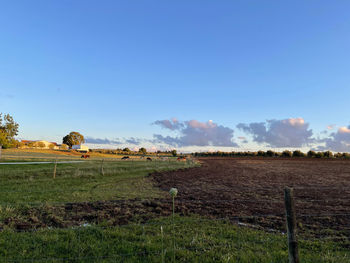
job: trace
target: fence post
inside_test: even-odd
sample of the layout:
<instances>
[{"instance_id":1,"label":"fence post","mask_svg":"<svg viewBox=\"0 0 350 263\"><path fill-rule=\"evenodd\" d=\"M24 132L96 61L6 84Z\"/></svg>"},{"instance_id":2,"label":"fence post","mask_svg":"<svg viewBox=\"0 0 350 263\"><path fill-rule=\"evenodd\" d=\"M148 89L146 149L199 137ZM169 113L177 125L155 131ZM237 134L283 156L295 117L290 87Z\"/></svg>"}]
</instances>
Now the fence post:
<instances>
[{"instance_id":1,"label":"fence post","mask_svg":"<svg viewBox=\"0 0 350 263\"><path fill-rule=\"evenodd\" d=\"M55 180L56 176L57 164L57 157L56 157L54 165L53 177Z\"/></svg>"},{"instance_id":2,"label":"fence post","mask_svg":"<svg viewBox=\"0 0 350 263\"><path fill-rule=\"evenodd\" d=\"M101 173L103 177L104 175L104 166L103 168L104 163L104 159L102 159L101 166Z\"/></svg>"},{"instance_id":3,"label":"fence post","mask_svg":"<svg viewBox=\"0 0 350 263\"><path fill-rule=\"evenodd\" d=\"M0 160L2 156L2 145L0 145Z\"/></svg>"},{"instance_id":4,"label":"fence post","mask_svg":"<svg viewBox=\"0 0 350 263\"><path fill-rule=\"evenodd\" d=\"M284 190L285 207L286 213L287 226L288 240L289 262L290 263L299 263L298 245L296 233L296 215L295 211L293 193L293 189L288 187L287 186Z\"/></svg>"}]
</instances>

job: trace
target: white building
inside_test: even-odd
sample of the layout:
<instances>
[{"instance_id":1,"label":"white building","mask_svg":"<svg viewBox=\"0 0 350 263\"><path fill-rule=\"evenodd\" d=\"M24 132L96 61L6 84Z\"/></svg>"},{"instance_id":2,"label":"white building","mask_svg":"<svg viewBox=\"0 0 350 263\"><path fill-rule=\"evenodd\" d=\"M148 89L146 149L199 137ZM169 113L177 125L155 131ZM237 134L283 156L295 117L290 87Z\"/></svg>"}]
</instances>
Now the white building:
<instances>
[{"instance_id":1,"label":"white building","mask_svg":"<svg viewBox=\"0 0 350 263\"><path fill-rule=\"evenodd\" d=\"M86 145L82 145L83 144L79 145L73 145L72 148L74 150L84 152L88 152L89 150L89 149Z\"/></svg>"}]
</instances>

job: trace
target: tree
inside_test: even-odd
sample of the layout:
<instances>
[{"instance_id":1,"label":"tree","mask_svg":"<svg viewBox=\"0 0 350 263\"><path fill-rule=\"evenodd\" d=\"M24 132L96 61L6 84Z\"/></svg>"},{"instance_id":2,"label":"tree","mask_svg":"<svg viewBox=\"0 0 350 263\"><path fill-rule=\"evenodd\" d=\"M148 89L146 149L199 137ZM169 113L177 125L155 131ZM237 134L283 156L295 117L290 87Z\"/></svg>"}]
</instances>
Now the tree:
<instances>
[{"instance_id":1,"label":"tree","mask_svg":"<svg viewBox=\"0 0 350 263\"><path fill-rule=\"evenodd\" d=\"M266 151L265 155L269 157L274 157L275 155L274 151L270 150Z\"/></svg>"},{"instance_id":2,"label":"tree","mask_svg":"<svg viewBox=\"0 0 350 263\"><path fill-rule=\"evenodd\" d=\"M299 150L295 150L294 152L293 150L293 157L305 157L305 154Z\"/></svg>"},{"instance_id":3,"label":"tree","mask_svg":"<svg viewBox=\"0 0 350 263\"><path fill-rule=\"evenodd\" d=\"M41 142L37 142L36 145L37 147L41 148L45 148L46 147L45 143Z\"/></svg>"},{"instance_id":4,"label":"tree","mask_svg":"<svg viewBox=\"0 0 350 263\"><path fill-rule=\"evenodd\" d=\"M175 158L177 155L177 151L175 149L171 151L171 153Z\"/></svg>"},{"instance_id":5,"label":"tree","mask_svg":"<svg viewBox=\"0 0 350 263\"><path fill-rule=\"evenodd\" d=\"M35 142L30 142L26 145L30 148L34 148L35 146Z\"/></svg>"},{"instance_id":6,"label":"tree","mask_svg":"<svg viewBox=\"0 0 350 263\"><path fill-rule=\"evenodd\" d=\"M48 148L49 146L49 149L53 150L55 148L55 144L51 143L52 144L49 144Z\"/></svg>"},{"instance_id":7,"label":"tree","mask_svg":"<svg viewBox=\"0 0 350 263\"><path fill-rule=\"evenodd\" d=\"M313 158L311 157L316 157L316 152L311 150L309 152L308 150L307 156Z\"/></svg>"},{"instance_id":8,"label":"tree","mask_svg":"<svg viewBox=\"0 0 350 263\"><path fill-rule=\"evenodd\" d=\"M147 154L147 150L143 147L142 146L139 150L139 153L146 154Z\"/></svg>"},{"instance_id":9,"label":"tree","mask_svg":"<svg viewBox=\"0 0 350 263\"><path fill-rule=\"evenodd\" d=\"M343 158L348 159L350 158L350 154L348 153L343 153L342 156Z\"/></svg>"},{"instance_id":10,"label":"tree","mask_svg":"<svg viewBox=\"0 0 350 263\"><path fill-rule=\"evenodd\" d=\"M125 148L124 147L123 152L131 152L129 148Z\"/></svg>"},{"instance_id":11,"label":"tree","mask_svg":"<svg viewBox=\"0 0 350 263\"><path fill-rule=\"evenodd\" d=\"M339 152L333 155L335 156L333 157L338 158L342 158L342 153Z\"/></svg>"},{"instance_id":12,"label":"tree","mask_svg":"<svg viewBox=\"0 0 350 263\"><path fill-rule=\"evenodd\" d=\"M257 152L257 156L265 156L265 152L260 150L260 151Z\"/></svg>"},{"instance_id":13,"label":"tree","mask_svg":"<svg viewBox=\"0 0 350 263\"><path fill-rule=\"evenodd\" d=\"M16 140L14 138L18 133L18 129L19 125L14 121L12 116L8 114L4 114L0 113L0 144L3 148L7 148L12 147L16 144Z\"/></svg>"},{"instance_id":14,"label":"tree","mask_svg":"<svg viewBox=\"0 0 350 263\"><path fill-rule=\"evenodd\" d=\"M317 152L315 156L317 158L323 158L323 152Z\"/></svg>"},{"instance_id":15,"label":"tree","mask_svg":"<svg viewBox=\"0 0 350 263\"><path fill-rule=\"evenodd\" d=\"M68 145L64 144L61 144L60 149L63 150L68 150Z\"/></svg>"},{"instance_id":16,"label":"tree","mask_svg":"<svg viewBox=\"0 0 350 263\"><path fill-rule=\"evenodd\" d=\"M69 134L64 137L63 138L63 144L65 144L69 146L69 148L72 148L73 145L77 145L81 144L85 142L84 136L78 132L70 132Z\"/></svg>"},{"instance_id":17,"label":"tree","mask_svg":"<svg viewBox=\"0 0 350 263\"><path fill-rule=\"evenodd\" d=\"M327 158L333 158L333 153L330 151L325 151L323 154L324 157Z\"/></svg>"},{"instance_id":18,"label":"tree","mask_svg":"<svg viewBox=\"0 0 350 263\"><path fill-rule=\"evenodd\" d=\"M292 157L292 152L288 150L286 150L282 152L282 156L285 157Z\"/></svg>"}]
</instances>

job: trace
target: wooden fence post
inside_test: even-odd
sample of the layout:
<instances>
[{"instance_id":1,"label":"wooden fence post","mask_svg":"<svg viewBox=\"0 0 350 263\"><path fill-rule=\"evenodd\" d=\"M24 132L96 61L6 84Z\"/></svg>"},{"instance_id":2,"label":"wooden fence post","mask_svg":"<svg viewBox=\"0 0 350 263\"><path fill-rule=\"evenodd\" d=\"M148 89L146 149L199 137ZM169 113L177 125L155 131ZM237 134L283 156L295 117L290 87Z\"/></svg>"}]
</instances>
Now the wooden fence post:
<instances>
[{"instance_id":1,"label":"wooden fence post","mask_svg":"<svg viewBox=\"0 0 350 263\"><path fill-rule=\"evenodd\" d=\"M57 157L56 157L54 165L53 177L55 180L56 176L57 164Z\"/></svg>"},{"instance_id":2,"label":"wooden fence post","mask_svg":"<svg viewBox=\"0 0 350 263\"><path fill-rule=\"evenodd\" d=\"M293 189L288 187L287 186L284 190L285 207L286 213L287 226L288 240L289 262L290 263L299 263L298 245L296 233L296 215L295 211L293 193Z\"/></svg>"},{"instance_id":3,"label":"wooden fence post","mask_svg":"<svg viewBox=\"0 0 350 263\"><path fill-rule=\"evenodd\" d=\"M103 177L104 175L104 166L103 168L104 163L104 159L102 159L101 166L101 173Z\"/></svg>"}]
</instances>

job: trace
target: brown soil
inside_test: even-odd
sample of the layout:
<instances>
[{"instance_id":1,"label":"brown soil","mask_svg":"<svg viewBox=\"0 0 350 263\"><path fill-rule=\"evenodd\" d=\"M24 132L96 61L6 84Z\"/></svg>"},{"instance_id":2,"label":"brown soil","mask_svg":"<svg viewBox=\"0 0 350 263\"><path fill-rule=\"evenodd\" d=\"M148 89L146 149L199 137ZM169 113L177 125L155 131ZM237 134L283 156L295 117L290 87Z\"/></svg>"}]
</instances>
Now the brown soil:
<instances>
[{"instance_id":1,"label":"brown soil","mask_svg":"<svg viewBox=\"0 0 350 263\"><path fill-rule=\"evenodd\" d=\"M285 227L284 214L284 187L289 186L294 188L295 203L299 230L307 230L319 235L327 229L346 231L349 237L350 197L350 162L345 160L298 158L201 158L202 167L165 173L158 173L153 175L159 187L165 191L175 186L180 191L177 200L183 210L199 214L219 218L232 217L240 217L240 221L251 223L267 228L284 231Z\"/></svg>"}]
</instances>

